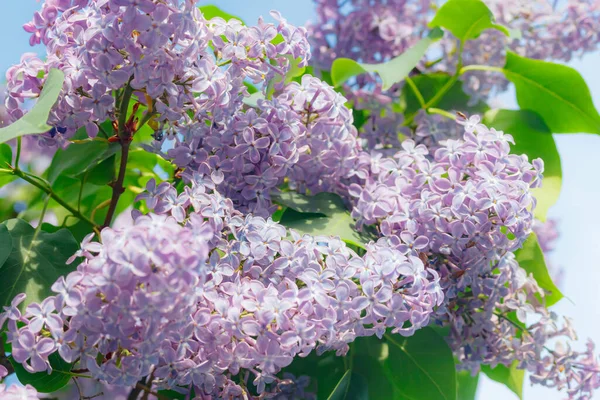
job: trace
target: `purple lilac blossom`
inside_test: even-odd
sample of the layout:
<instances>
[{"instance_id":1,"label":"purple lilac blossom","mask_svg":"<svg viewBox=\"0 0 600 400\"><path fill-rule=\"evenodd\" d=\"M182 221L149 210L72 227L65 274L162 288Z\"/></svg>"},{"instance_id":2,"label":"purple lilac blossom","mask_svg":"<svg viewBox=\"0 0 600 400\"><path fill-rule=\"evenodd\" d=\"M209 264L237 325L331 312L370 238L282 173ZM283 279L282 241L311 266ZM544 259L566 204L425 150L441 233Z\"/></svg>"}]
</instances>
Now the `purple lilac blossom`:
<instances>
[{"instance_id":1,"label":"purple lilac blossom","mask_svg":"<svg viewBox=\"0 0 600 400\"><path fill-rule=\"evenodd\" d=\"M102 231L102 246L87 239L80 254L86 258L76 271L57 281L52 288L56 294L39 305L30 303L23 315L16 308L25 296L20 296L2 317L8 321L8 339L21 362L35 372L48 369L47 356L56 350L67 361L79 360L95 379L112 384L130 386L152 373L158 388L194 387L196 392L219 397L241 391L241 387L231 379L242 369L256 374L254 384L261 393L280 381L276 374L291 363L295 356L332 350L343 356L357 337L376 335L381 337L387 328L406 336L429 323L434 308L442 304L444 296L439 285L437 271L425 268L420 259L392 248L386 239L367 245L367 253L361 258L336 237L299 235L268 219L250 215L244 216L233 208L233 203L215 191L209 177L196 175L189 187L184 220L177 222L179 211L162 207L162 214L137 215L133 226L117 230L107 228ZM165 199L168 189L157 202L158 208ZM34 351L36 345L49 351Z\"/></svg>"},{"instance_id":2,"label":"purple lilac blossom","mask_svg":"<svg viewBox=\"0 0 600 400\"><path fill-rule=\"evenodd\" d=\"M131 3L125 0L73 0L55 1L47 0L25 29L32 34L31 44L44 44L48 53L43 62L33 53L24 54L20 63L8 70L6 105L13 120L23 115L23 101L38 97L44 85L45 74L52 68L59 68L67 74L62 94L51 114L50 123L58 128L44 137L45 141L63 143L83 126L91 138L99 132L98 125L108 119L115 120L116 102L111 93L128 85L134 89L137 99L159 115L155 118L161 125L161 130L174 135L183 135L187 132L221 128L230 123L232 115L242 107L242 99L248 95L244 82L244 78L265 86L277 76L285 75L291 65L290 59L301 58L300 67L308 61L310 54L305 29L291 26L277 12L272 13L278 24L267 24L260 20L256 27L247 27L235 19L227 22L220 18L205 19L194 0L188 1L170 0L158 3L149 1ZM276 46L268 41L279 34L284 39Z\"/></svg>"},{"instance_id":3,"label":"purple lilac blossom","mask_svg":"<svg viewBox=\"0 0 600 400\"><path fill-rule=\"evenodd\" d=\"M28 384L24 386L16 385L12 385L8 387L5 383L0 383L0 398L4 400L37 400L41 398L36 389L32 386Z\"/></svg>"},{"instance_id":4,"label":"purple lilac blossom","mask_svg":"<svg viewBox=\"0 0 600 400\"><path fill-rule=\"evenodd\" d=\"M380 63L400 55L426 34L428 23L441 3L434 0L356 0L349 2L338 0L316 0L317 21L308 25L313 57L311 62L317 69L329 70L334 59L344 57L367 63ZM569 61L574 57L596 50L600 28L600 4L593 0L569 0L565 2L546 0L484 0L494 15L497 22L521 33L521 38L507 38L503 33L493 30L485 31L478 39L466 42L463 60L465 65L473 64L503 66L507 47L523 56L535 59ZM464 78L473 102L506 89L508 82L501 74L475 71L467 74ZM457 62L456 55L457 46L456 39L448 35L442 41L442 53L441 62L436 62L434 69L453 73ZM372 83L371 79L361 77L357 83ZM419 68L430 68L423 64Z\"/></svg>"}]
</instances>

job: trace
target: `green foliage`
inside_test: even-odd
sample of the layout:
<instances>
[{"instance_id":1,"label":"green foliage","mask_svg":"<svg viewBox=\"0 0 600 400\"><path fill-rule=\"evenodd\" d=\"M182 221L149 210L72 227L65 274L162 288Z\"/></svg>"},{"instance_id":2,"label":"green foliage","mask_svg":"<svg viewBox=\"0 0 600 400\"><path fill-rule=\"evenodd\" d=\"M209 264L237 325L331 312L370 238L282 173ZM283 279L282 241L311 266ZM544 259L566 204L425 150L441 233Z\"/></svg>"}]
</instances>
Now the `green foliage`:
<instances>
[{"instance_id":1,"label":"green foliage","mask_svg":"<svg viewBox=\"0 0 600 400\"><path fill-rule=\"evenodd\" d=\"M530 161L536 158L543 159L545 166L543 183L541 188L534 189L533 193L537 200L537 205L535 211L535 217L545 222L549 208L555 204L560 194L562 183L562 173L561 160L552 133L541 117L533 111L523 110L491 110L484 116L484 123L489 126L503 131L512 135L516 143L512 148L511 152L515 154L526 154Z\"/></svg>"},{"instance_id":2,"label":"green foliage","mask_svg":"<svg viewBox=\"0 0 600 400\"><path fill-rule=\"evenodd\" d=\"M399 399L399 395L394 386L386 374L384 363L389 356L389 344L385 339L381 340L375 336L358 338L351 346L351 365L353 373L362 377L365 382L365 387L368 387L369 399Z\"/></svg>"},{"instance_id":3,"label":"green foliage","mask_svg":"<svg viewBox=\"0 0 600 400\"><path fill-rule=\"evenodd\" d=\"M479 113L487 110L487 105L480 103L473 106L468 105L470 97L463 91L463 81L456 81L447 92L434 106L446 110L453 110L467 112ZM440 72L434 72L436 73L416 75L412 79L427 104L445 85L449 83L452 78L449 74ZM416 95L410 85L405 85L402 90L400 101L404 107L406 116L416 113L421 107Z\"/></svg>"},{"instance_id":4,"label":"green foliage","mask_svg":"<svg viewBox=\"0 0 600 400\"><path fill-rule=\"evenodd\" d=\"M456 386L456 370L453 355L445 340L432 329L424 328L415 332L414 336L408 337L386 335L386 339L389 344L389 356L384 362L386 374L400 395L399 399L455 400L457 391Z\"/></svg>"},{"instance_id":5,"label":"green foliage","mask_svg":"<svg viewBox=\"0 0 600 400\"><path fill-rule=\"evenodd\" d=\"M482 372L486 374L490 379L503 384L520 398L521 400L522 398L523 385L525 376L525 371L517 368L517 362L515 361L511 367L507 367L501 364L492 369L491 367L486 365L482 366Z\"/></svg>"},{"instance_id":6,"label":"green foliage","mask_svg":"<svg viewBox=\"0 0 600 400\"><path fill-rule=\"evenodd\" d=\"M10 146L4 143L0 144L0 169L4 169L8 167L12 162L12 150ZM15 180L16 178L13 174L5 173L0 172L0 187L1 187Z\"/></svg>"},{"instance_id":7,"label":"green foliage","mask_svg":"<svg viewBox=\"0 0 600 400\"><path fill-rule=\"evenodd\" d=\"M49 131L52 127L47 124L50 111L56 102L61 92L64 80L64 73L57 69L52 69L49 74L45 82L44 86L36 103L31 110L20 119L8 127L0 128L0 143L4 143L21 136L44 133Z\"/></svg>"},{"instance_id":8,"label":"green foliage","mask_svg":"<svg viewBox=\"0 0 600 400\"><path fill-rule=\"evenodd\" d=\"M199 7L199 8L202 13L207 20L212 18L219 17L227 21L232 19L236 19L240 21L245 24L243 20L239 17L226 12L222 10L218 7L214 5L207 5Z\"/></svg>"},{"instance_id":9,"label":"green foliage","mask_svg":"<svg viewBox=\"0 0 600 400\"><path fill-rule=\"evenodd\" d=\"M547 307L559 302L564 297L560 290L557 288L549 274L543 253L541 249L536 235L533 232L524 243L522 248L515 252L516 258L522 268L529 273L531 273L536 280L539 286L547 292L545 298Z\"/></svg>"},{"instance_id":10,"label":"green foliage","mask_svg":"<svg viewBox=\"0 0 600 400\"><path fill-rule=\"evenodd\" d=\"M334 390L328 398L328 400L368 400L369 396L368 387L366 383L365 378L360 375L349 370L348 369Z\"/></svg>"},{"instance_id":11,"label":"green foliage","mask_svg":"<svg viewBox=\"0 0 600 400\"><path fill-rule=\"evenodd\" d=\"M365 73L377 73L381 78L383 85L383 90L387 90L395 84L404 80L423 57L431 44L440 39L443 35L442 31L438 29L434 29L428 36L399 56L389 61L379 64L372 64L360 63L350 59L344 58L336 59L333 63L331 71L333 86L337 87L352 77Z\"/></svg>"},{"instance_id":12,"label":"green foliage","mask_svg":"<svg viewBox=\"0 0 600 400\"><path fill-rule=\"evenodd\" d=\"M337 236L349 244L357 247L364 248L364 244L369 242L371 238L368 234L357 232L355 228L355 222L342 200L339 196L331 193L321 193L311 197L306 196L292 192L284 192L273 199L279 204L288 207L281 219L280 224L304 234Z\"/></svg>"},{"instance_id":13,"label":"green foliage","mask_svg":"<svg viewBox=\"0 0 600 400\"><path fill-rule=\"evenodd\" d=\"M593 103L589 89L585 81L577 71L569 67L554 63L524 58L508 50L504 72L507 78L515 84L518 103L522 109L527 109L537 112L544 120L553 133L593 133L600 134L600 116Z\"/></svg>"},{"instance_id":14,"label":"green foliage","mask_svg":"<svg viewBox=\"0 0 600 400\"><path fill-rule=\"evenodd\" d=\"M53 370L51 374L44 372L30 373L23 368L23 366L15 361L10 357L9 359L20 383L24 385L29 384L42 393L50 393L55 392L68 384L70 379L76 375L71 372L73 365L64 361L56 351L48 357L48 358Z\"/></svg>"},{"instance_id":15,"label":"green foliage","mask_svg":"<svg viewBox=\"0 0 600 400\"><path fill-rule=\"evenodd\" d=\"M114 154L102 161L97 165L88 170L82 177L85 181L95 185L100 186L106 185L116 180L116 155Z\"/></svg>"},{"instance_id":16,"label":"green foliage","mask_svg":"<svg viewBox=\"0 0 600 400\"><path fill-rule=\"evenodd\" d=\"M311 383L312 387L311 390L316 394L318 399L327 399L333 391L346 372L346 368L344 362L344 358L336 356L334 352L328 352L318 357L314 350L306 357L296 357L291 365L285 368L283 372L293 373L296 377L310 375L312 380Z\"/></svg>"},{"instance_id":17,"label":"green foliage","mask_svg":"<svg viewBox=\"0 0 600 400\"><path fill-rule=\"evenodd\" d=\"M35 229L25 221L16 219L11 219L0 224L0 233L3 244L0 248L0 261L4 258L4 262L0 264L0 281L7 284L0 293L0 306L8 305L18 293L27 293L27 300L21 304L21 308L32 302L40 302L52 294L50 287L59 277L68 273L75 269L76 265L67 266L65 261L78 250L78 244L68 230L63 229L53 233L49 233ZM13 243L10 247L6 245L7 241ZM5 256L8 249L9 255Z\"/></svg>"},{"instance_id":18,"label":"green foliage","mask_svg":"<svg viewBox=\"0 0 600 400\"><path fill-rule=\"evenodd\" d=\"M42 223L41 230L48 233L55 233L63 229L70 231L76 241L76 242L80 243L87 235L91 233L90 225L86 222L82 221L75 217L68 218L64 226L56 226L49 223Z\"/></svg>"},{"instance_id":19,"label":"green foliage","mask_svg":"<svg viewBox=\"0 0 600 400\"><path fill-rule=\"evenodd\" d=\"M434 18L429 25L431 27L441 27L447 29L457 38L463 41L477 38L484 30L491 29L496 29L508 36L510 33L507 28L494 22L493 14L483 1L479 0L449 0L438 10Z\"/></svg>"},{"instance_id":20,"label":"green foliage","mask_svg":"<svg viewBox=\"0 0 600 400\"><path fill-rule=\"evenodd\" d=\"M475 400L478 384L479 378L479 374L473 377L468 371L461 371L456 373L457 383L457 400Z\"/></svg>"},{"instance_id":21,"label":"green foliage","mask_svg":"<svg viewBox=\"0 0 600 400\"><path fill-rule=\"evenodd\" d=\"M0 266L4 265L7 260L12 252L12 248L13 246L12 241L12 237L6 225L2 224L0 227Z\"/></svg>"},{"instance_id":22,"label":"green foliage","mask_svg":"<svg viewBox=\"0 0 600 400\"><path fill-rule=\"evenodd\" d=\"M74 143L65 149L59 149L54 156L51 164L48 170L48 178L49 182L54 183L62 175L72 177L80 176L100 165L119 151L120 147L118 143L108 143L108 141L98 138L93 140L88 140L78 143Z\"/></svg>"},{"instance_id":23,"label":"green foliage","mask_svg":"<svg viewBox=\"0 0 600 400\"><path fill-rule=\"evenodd\" d=\"M185 394L183 394L173 390L162 390L157 392L161 397L162 398L176 400L185 400L188 396Z\"/></svg>"},{"instance_id":24,"label":"green foliage","mask_svg":"<svg viewBox=\"0 0 600 400\"><path fill-rule=\"evenodd\" d=\"M423 328L410 337L406 338L396 335L386 334L382 341L375 336L359 338L351 344L349 353L344 357L338 357L331 351L319 357L314 352L304 358L297 357L292 364L284 370L298 377L309 374L313 380L312 385L318 399L418 400L423 399L432 400L441 399L456 400L456 372L452 352L442 337L430 328Z\"/></svg>"}]
</instances>

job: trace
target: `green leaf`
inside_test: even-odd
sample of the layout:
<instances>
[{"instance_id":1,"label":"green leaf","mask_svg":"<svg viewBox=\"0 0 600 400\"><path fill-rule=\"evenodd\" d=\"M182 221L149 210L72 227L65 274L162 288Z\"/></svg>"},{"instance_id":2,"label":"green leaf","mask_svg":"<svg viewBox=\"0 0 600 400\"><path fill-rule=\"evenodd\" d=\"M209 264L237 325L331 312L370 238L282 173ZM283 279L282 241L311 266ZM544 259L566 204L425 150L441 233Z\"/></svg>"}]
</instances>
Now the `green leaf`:
<instances>
[{"instance_id":1,"label":"green leaf","mask_svg":"<svg viewBox=\"0 0 600 400\"><path fill-rule=\"evenodd\" d=\"M291 365L285 368L283 372L291 373L297 377L304 376L311 376L311 386L310 391L316 393L318 399L327 399L344 375L346 371L344 363L344 358L336 356L334 352L327 352L319 357L314 350L306 357L296 357Z\"/></svg>"},{"instance_id":2,"label":"green leaf","mask_svg":"<svg viewBox=\"0 0 600 400\"><path fill-rule=\"evenodd\" d=\"M471 376L470 371L461 371L457 373L457 400L475 400L479 378L479 373L475 377Z\"/></svg>"},{"instance_id":3,"label":"green leaf","mask_svg":"<svg viewBox=\"0 0 600 400\"><path fill-rule=\"evenodd\" d=\"M265 95L260 91L258 92L252 93L247 97L244 97L243 102L246 105L254 108L258 108L258 100L265 100Z\"/></svg>"},{"instance_id":4,"label":"green leaf","mask_svg":"<svg viewBox=\"0 0 600 400\"><path fill-rule=\"evenodd\" d=\"M384 362L386 374L400 394L402 399L413 400L425 399L430 400L456 400L456 370L452 352L443 338L430 328L423 328L416 331L412 337L403 337L399 335L386 334L385 338L389 345L389 356Z\"/></svg>"},{"instance_id":5,"label":"green leaf","mask_svg":"<svg viewBox=\"0 0 600 400\"><path fill-rule=\"evenodd\" d=\"M7 127L0 128L0 144L21 136L48 132L52 127L46 124L51 110L60 95L65 77L63 72L57 69L52 69L48 75L43 88L37 101L31 110L20 119Z\"/></svg>"},{"instance_id":6,"label":"green leaf","mask_svg":"<svg viewBox=\"0 0 600 400\"><path fill-rule=\"evenodd\" d=\"M429 23L429 27L441 27L447 29L457 38L463 41L477 38L484 30L491 29L496 29L508 36L510 33L506 27L495 23L493 14L483 1L479 0L448 0L437 12L433 20Z\"/></svg>"},{"instance_id":7,"label":"green leaf","mask_svg":"<svg viewBox=\"0 0 600 400\"><path fill-rule=\"evenodd\" d=\"M355 222L339 196L331 193L321 193L311 197L306 196L293 192L285 192L274 198L275 202L289 208L285 212L280 222L283 225L304 234L331 236L336 236L350 244L361 248L372 239L368 234L356 232Z\"/></svg>"},{"instance_id":8,"label":"green leaf","mask_svg":"<svg viewBox=\"0 0 600 400\"><path fill-rule=\"evenodd\" d=\"M333 392L329 395L328 400L367 400L371 399L374 400L374 398L369 397L369 393L368 384L365 378L361 375L348 369L336 386Z\"/></svg>"},{"instance_id":9,"label":"green leaf","mask_svg":"<svg viewBox=\"0 0 600 400\"><path fill-rule=\"evenodd\" d=\"M27 293L27 300L20 305L22 309L31 302L40 302L51 294L50 286L61 276L67 274L75 269L76 265L66 266L66 260L77 251L79 247L72 234L66 228L53 233L49 233L35 229L25 221L17 219L11 219L0 224L8 230L12 239L12 250L9 256L0 266L0 282L6 282L0 294L0 306L8 305L18 293Z\"/></svg>"},{"instance_id":10,"label":"green leaf","mask_svg":"<svg viewBox=\"0 0 600 400\"><path fill-rule=\"evenodd\" d=\"M347 398L346 396L349 390L350 386L352 372L351 370L347 370L341 379L337 384L332 393L329 395L328 400L343 400Z\"/></svg>"},{"instance_id":11,"label":"green leaf","mask_svg":"<svg viewBox=\"0 0 600 400\"><path fill-rule=\"evenodd\" d=\"M482 372L486 374L490 379L503 384L520 398L522 400L523 382L524 384L525 371L517 368L517 364L516 360L510 368L500 364L493 369L489 366L486 365L482 366Z\"/></svg>"},{"instance_id":12,"label":"green leaf","mask_svg":"<svg viewBox=\"0 0 600 400\"><path fill-rule=\"evenodd\" d=\"M81 175L93 169L118 152L120 148L118 143L109 144L107 141L97 140L84 141L83 143L74 143L65 149L61 149L57 151L48 170L48 180L53 184L61 174L73 177Z\"/></svg>"},{"instance_id":13,"label":"green leaf","mask_svg":"<svg viewBox=\"0 0 600 400\"><path fill-rule=\"evenodd\" d=\"M359 338L350 345L351 348L349 357L353 358L351 363L353 373L363 378L365 387L368 388L368 398L371 400L386 400L397 399L399 395L393 384L388 378L384 369L384 362L389 356L389 346L387 342L374 336Z\"/></svg>"},{"instance_id":14,"label":"green leaf","mask_svg":"<svg viewBox=\"0 0 600 400\"><path fill-rule=\"evenodd\" d=\"M589 89L586 83L579 73L572 68L563 65L525 58L508 51L504 72L507 78L515 84L518 103L522 109L527 109L537 112L544 120L553 133L593 133L600 134L600 116L593 103Z\"/></svg>"},{"instance_id":15,"label":"green leaf","mask_svg":"<svg viewBox=\"0 0 600 400\"><path fill-rule=\"evenodd\" d=\"M98 186L102 186L108 184L116 179L116 168L115 164L116 156L114 153L113 155L99 163L99 164L91 168L85 176L85 181L93 184Z\"/></svg>"},{"instance_id":16,"label":"green leaf","mask_svg":"<svg viewBox=\"0 0 600 400\"><path fill-rule=\"evenodd\" d=\"M78 243L82 242L85 237L92 232L92 227L88 223L77 218L69 218L66 225L64 227L60 227L47 223L42 224L41 228L44 232L51 233L56 233L62 229L66 229L70 231L74 238Z\"/></svg>"},{"instance_id":17,"label":"green leaf","mask_svg":"<svg viewBox=\"0 0 600 400\"><path fill-rule=\"evenodd\" d=\"M245 24L243 20L239 17L226 12L222 10L218 7L214 5L208 5L199 7L200 10L204 16L204 18L208 20L216 17L220 17L226 21L228 21L232 19L236 19L242 22L242 24Z\"/></svg>"},{"instance_id":18,"label":"green leaf","mask_svg":"<svg viewBox=\"0 0 600 400\"><path fill-rule=\"evenodd\" d=\"M398 393L386 375L384 369L384 362L388 356L388 343L374 336L370 337L362 337L350 344L350 352L344 357L337 357L334 352L328 352L319 357L313 351L308 357L302 358L298 357L283 372L291 373L298 377L306 375L311 377L311 385L307 390L316 393L318 399L327 399L336 396L343 396L334 398L364 400L402 400ZM346 389L345 398L343 389Z\"/></svg>"},{"instance_id":19,"label":"green leaf","mask_svg":"<svg viewBox=\"0 0 600 400\"><path fill-rule=\"evenodd\" d=\"M20 383L24 385L29 384L36 388L38 392L45 393L52 393L66 386L71 378L75 375L71 372L73 365L63 360L57 352L56 352L47 357L52 367L53 371L50 375L46 372L30 373L25 370L22 365L18 363L10 356L9 359Z\"/></svg>"},{"instance_id":20,"label":"green leaf","mask_svg":"<svg viewBox=\"0 0 600 400\"><path fill-rule=\"evenodd\" d=\"M546 291L546 305L550 306L558 302L564 297L560 290L557 288L549 274L543 253L541 249L536 235L533 232L524 243L522 248L515 252L516 259L524 270L532 274L540 287Z\"/></svg>"},{"instance_id":21,"label":"green leaf","mask_svg":"<svg viewBox=\"0 0 600 400\"><path fill-rule=\"evenodd\" d=\"M8 144L4 143L3 143L1 144L0 145L0 168L5 168L9 165L12 164L12 149Z\"/></svg>"},{"instance_id":22,"label":"green leaf","mask_svg":"<svg viewBox=\"0 0 600 400\"><path fill-rule=\"evenodd\" d=\"M0 144L0 169L6 169L12 162L12 150L10 146L4 143ZM11 173L0 172L0 187L1 187L15 180L16 176Z\"/></svg>"},{"instance_id":23,"label":"green leaf","mask_svg":"<svg viewBox=\"0 0 600 400\"><path fill-rule=\"evenodd\" d=\"M527 110L499 110L495 109L485 114L484 119L485 124L512 135L515 141L511 152L515 154L526 154L530 161L536 158L542 158L545 164L544 177L541 188L532 189L537 201L537 205L534 211L536 218L545 222L549 208L555 204L559 197L562 185L562 173L561 160L551 131L543 120L537 113Z\"/></svg>"},{"instance_id":24,"label":"green leaf","mask_svg":"<svg viewBox=\"0 0 600 400\"><path fill-rule=\"evenodd\" d=\"M470 97L463 91L463 82L459 80L455 82L445 95L433 106L445 110L453 110L471 113L481 113L487 111L488 107L484 103L480 103L473 105L469 105ZM436 73L416 75L412 79L421 94L423 95L425 102L429 102L451 79L450 75L446 73L436 72ZM400 103L404 103L405 110L404 111L407 116L415 113L422 107L410 85L405 85L402 90Z\"/></svg>"},{"instance_id":25,"label":"green leaf","mask_svg":"<svg viewBox=\"0 0 600 400\"><path fill-rule=\"evenodd\" d=\"M389 61L379 64L369 64L357 62L351 59L341 58L334 60L331 71L333 86L337 87L352 77L365 73L377 73L381 78L383 85L383 90L387 90L395 84L400 82L405 79L426 53L430 45L443 36L442 30L434 29L427 38L422 39L415 45L399 56Z\"/></svg>"},{"instance_id":26,"label":"green leaf","mask_svg":"<svg viewBox=\"0 0 600 400\"><path fill-rule=\"evenodd\" d=\"M12 251L12 237L8 229L5 225L0 225L0 267L4 264L10 255Z\"/></svg>"},{"instance_id":27,"label":"green leaf","mask_svg":"<svg viewBox=\"0 0 600 400\"><path fill-rule=\"evenodd\" d=\"M159 390L161 391L156 392L164 398L176 400L185 400L188 396L185 394L183 394L173 390Z\"/></svg>"}]
</instances>

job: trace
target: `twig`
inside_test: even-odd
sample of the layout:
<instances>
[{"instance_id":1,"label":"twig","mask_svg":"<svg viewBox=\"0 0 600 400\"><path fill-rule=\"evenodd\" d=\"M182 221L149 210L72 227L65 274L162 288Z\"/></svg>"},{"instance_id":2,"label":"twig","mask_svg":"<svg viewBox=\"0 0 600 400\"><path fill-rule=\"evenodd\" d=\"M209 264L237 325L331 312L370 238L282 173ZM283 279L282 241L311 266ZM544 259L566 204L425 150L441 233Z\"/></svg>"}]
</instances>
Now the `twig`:
<instances>
[{"instance_id":1,"label":"twig","mask_svg":"<svg viewBox=\"0 0 600 400\"><path fill-rule=\"evenodd\" d=\"M128 132L127 121L127 113L133 93L133 89L129 83L124 90L123 96L120 104L118 124L118 136L121 147L121 158L118 177L116 181L111 185L113 190L110 204L106 218L102 227L108 227L112 222L118 203L120 197L125 190L123 185L125 177L131 142L133 132Z\"/></svg>"},{"instance_id":2,"label":"twig","mask_svg":"<svg viewBox=\"0 0 600 400\"><path fill-rule=\"evenodd\" d=\"M92 226L95 231L99 232L99 226L93 221L89 218L84 215L76 209L70 205L53 191L53 190L49 185L43 184L37 181L24 172L19 169L15 168L10 171L15 175L20 178L41 190L44 192L60 205L67 210L76 217L86 222Z\"/></svg>"},{"instance_id":3,"label":"twig","mask_svg":"<svg viewBox=\"0 0 600 400\"><path fill-rule=\"evenodd\" d=\"M122 194L125 191L124 182L129 154L130 146L130 141L124 141L121 143L122 151L121 160L119 170L119 174L117 179L112 185L113 192L108 211L106 218L104 222L103 227L108 227L111 223L114 216L119 199Z\"/></svg>"}]
</instances>

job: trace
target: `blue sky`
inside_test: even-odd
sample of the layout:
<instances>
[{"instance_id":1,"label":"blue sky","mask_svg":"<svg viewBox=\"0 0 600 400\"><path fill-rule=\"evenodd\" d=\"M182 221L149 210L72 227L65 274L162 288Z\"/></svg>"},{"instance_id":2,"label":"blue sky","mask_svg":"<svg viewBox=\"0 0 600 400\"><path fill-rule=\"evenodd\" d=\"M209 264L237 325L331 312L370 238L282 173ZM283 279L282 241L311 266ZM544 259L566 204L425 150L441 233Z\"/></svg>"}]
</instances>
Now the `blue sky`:
<instances>
[{"instance_id":1,"label":"blue sky","mask_svg":"<svg viewBox=\"0 0 600 400\"><path fill-rule=\"evenodd\" d=\"M566 274L562 290L571 301L564 300L553 308L556 312L571 317L580 336L579 346L583 347L586 339L591 338L600 344L600 294L599 286L600 278L600 181L597 174L600 170L600 135L555 135L563 163L563 190L559 200L550 214L560 220L561 238L552 257L555 263L565 268ZM23 52L32 51L28 43L28 34L21 29L22 25L31 19L32 13L41 6L37 0L4 0L2 6L3 15L0 27L1 48L0 59L0 71L4 71L11 65L18 62ZM314 15L312 0L216 0L211 2L251 23L261 15L267 16L270 10L277 9L291 22L302 25ZM596 105L600 105L600 79L598 73L600 54L594 53L569 64L582 74L589 86ZM508 400L517 398L502 386L483 378L479 390L479 398L483 400ZM533 400L542 398L546 400L556 400L564 398L554 390L531 386L526 381L523 399ZM510 91L500 97L506 108L516 108L514 92Z\"/></svg>"}]
</instances>

